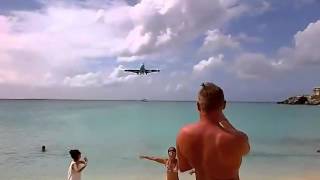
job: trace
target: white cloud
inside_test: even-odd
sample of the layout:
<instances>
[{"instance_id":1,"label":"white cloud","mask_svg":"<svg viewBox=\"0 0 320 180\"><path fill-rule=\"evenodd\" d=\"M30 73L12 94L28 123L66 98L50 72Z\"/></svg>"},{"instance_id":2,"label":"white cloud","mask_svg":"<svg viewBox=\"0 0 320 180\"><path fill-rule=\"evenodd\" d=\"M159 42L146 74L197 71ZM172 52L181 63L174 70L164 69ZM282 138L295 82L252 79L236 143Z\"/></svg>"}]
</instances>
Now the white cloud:
<instances>
[{"instance_id":1,"label":"white cloud","mask_svg":"<svg viewBox=\"0 0 320 180\"><path fill-rule=\"evenodd\" d=\"M303 30L298 32L294 35L293 42L293 47L283 47L279 48L278 52L278 56L276 58L279 65L280 63L282 67L289 69L297 69L307 67L305 68L311 67L315 67L320 66L320 53L318 47L320 47L320 20L311 23Z\"/></svg>"},{"instance_id":2,"label":"white cloud","mask_svg":"<svg viewBox=\"0 0 320 180\"><path fill-rule=\"evenodd\" d=\"M228 35L223 34L220 30L216 29L214 30L208 30L205 38L201 48L200 49L201 52L209 52L214 53L222 51L227 50L237 49L240 48L240 43L231 36L230 34Z\"/></svg>"},{"instance_id":3,"label":"white cloud","mask_svg":"<svg viewBox=\"0 0 320 180\"><path fill-rule=\"evenodd\" d=\"M215 57L211 57L207 60L202 60L197 64L193 66L193 72L195 73L199 73L203 71L208 69L212 70L216 68L220 67L224 64L223 59L224 57L221 53L219 56Z\"/></svg>"},{"instance_id":4,"label":"white cloud","mask_svg":"<svg viewBox=\"0 0 320 180\"><path fill-rule=\"evenodd\" d=\"M103 24L95 22L96 10L90 9L85 9L77 7L51 7L51 6L39 11L30 12L22 11L12 12L12 16L0 16L0 38L5 42L0 44L0 50L1 64L0 71L11 71L6 76L2 78L3 83L16 84L27 82L33 85L38 85L44 75L50 73L57 79L63 79L64 75L80 73L86 70L86 59L110 56L113 54L113 48L117 46L117 39L113 38L118 36L117 29L117 25L113 25L112 22L105 22ZM106 23L115 27L111 30L106 28ZM13 76L20 77L16 80Z\"/></svg>"},{"instance_id":5,"label":"white cloud","mask_svg":"<svg viewBox=\"0 0 320 180\"><path fill-rule=\"evenodd\" d=\"M220 0L203 0L199 1L187 0L172 0L168 1L162 0L143 0L131 9L130 13L134 27L129 33L125 40L125 44L120 54L123 56L133 56L149 54L157 52L163 49L169 49L172 47L178 47L182 44L191 41L209 28L218 27L232 18L241 14L237 7L231 6L225 6Z\"/></svg>"},{"instance_id":6,"label":"white cloud","mask_svg":"<svg viewBox=\"0 0 320 180\"><path fill-rule=\"evenodd\" d=\"M124 66L120 65L114 69L109 75L107 73L103 72L94 72L96 73L91 72L83 74L78 74L74 76L70 77L66 77L63 82L64 85L72 87L95 87L111 85L133 81L137 77L136 75L132 75L124 72Z\"/></svg>"},{"instance_id":7,"label":"white cloud","mask_svg":"<svg viewBox=\"0 0 320 180\"><path fill-rule=\"evenodd\" d=\"M237 40L242 42L251 43L258 43L263 42L263 39L259 38L261 37L250 36L245 33L241 33L239 34L234 38Z\"/></svg>"},{"instance_id":8,"label":"white cloud","mask_svg":"<svg viewBox=\"0 0 320 180\"><path fill-rule=\"evenodd\" d=\"M179 91L183 89L184 87L184 85L180 83L176 85L175 91Z\"/></svg>"},{"instance_id":9,"label":"white cloud","mask_svg":"<svg viewBox=\"0 0 320 180\"><path fill-rule=\"evenodd\" d=\"M294 57L299 64L320 65L320 53L319 49L320 45L320 20L317 21L306 26L308 27L302 31L299 31L294 37L294 41L295 43L292 52L294 55Z\"/></svg>"},{"instance_id":10,"label":"white cloud","mask_svg":"<svg viewBox=\"0 0 320 180\"><path fill-rule=\"evenodd\" d=\"M190 42L204 33L207 29L220 27L233 18L240 15L243 11L240 1L234 1L238 6L227 6L219 0L203 0L199 1L187 0L143 0L132 7L123 1L109 3L94 0L78 2L60 2L50 1L42 1L43 5L42 9L33 11L12 11L9 16L0 15L0 36L1 40L0 49L1 64L0 71L1 83L18 84L26 82L36 85L46 80L41 78L49 73L54 81L64 81L66 77L74 77L81 74L77 79L93 77L92 70L87 67L91 59L118 59L118 61L134 61L142 59L149 60L153 55L165 52L177 52L173 49L184 48Z\"/></svg>"},{"instance_id":11,"label":"white cloud","mask_svg":"<svg viewBox=\"0 0 320 180\"><path fill-rule=\"evenodd\" d=\"M245 13L252 15L269 11L272 7L265 1L257 1L255 8L245 1L233 0L142 0L131 6L119 0L110 2L99 0L59 2L44 0L42 9L33 11L13 11L6 15L0 15L0 81L1 87L10 87L6 85L41 86L40 88L61 88L65 90L71 87L81 87L78 92L86 88L100 89L103 95L108 88L108 92L117 91L118 97L133 97L127 90L130 89L134 95L161 97L165 92L173 97L177 96L186 97L186 91L199 86L199 81L210 79L222 82L231 77L208 75L213 69L216 74L231 75L225 72L233 70L237 76L243 79L262 79L275 76L287 67L293 68L310 64L315 65L319 64L319 21L311 24L304 30L295 35L292 47L285 47L281 50L283 54L266 56L261 53L248 53L242 47L242 43L258 43L264 41L258 37L253 37L246 33L234 34L224 34L220 29L227 30L229 21ZM119 62L142 61L156 60L160 67L168 67L164 72L150 76L138 76L123 72L123 66L116 67ZM206 34L202 49L198 45L199 39ZM206 51L206 54L194 54L199 48ZM194 65L190 59L203 60ZM116 66L114 70L109 70L107 66ZM225 54L227 61L222 56L217 54ZM225 53L226 50L232 50L232 53Z\"/></svg>"},{"instance_id":12,"label":"white cloud","mask_svg":"<svg viewBox=\"0 0 320 180\"><path fill-rule=\"evenodd\" d=\"M171 85L169 84L168 83L165 87L165 91L167 92L171 91Z\"/></svg>"},{"instance_id":13,"label":"white cloud","mask_svg":"<svg viewBox=\"0 0 320 180\"><path fill-rule=\"evenodd\" d=\"M248 53L244 52L238 56L235 60L233 70L237 75L239 77L245 79L271 79L280 73L284 74L285 73L291 70L299 69L303 68L320 66L320 53L318 47L320 47L320 20L314 23L311 23L302 31L297 32L294 37L294 42L293 47L283 47L279 49L279 54L274 58L269 58L262 54L256 53Z\"/></svg>"},{"instance_id":14,"label":"white cloud","mask_svg":"<svg viewBox=\"0 0 320 180\"><path fill-rule=\"evenodd\" d=\"M184 84L182 83L177 83L175 84L167 84L165 87L165 92L177 92L182 91L186 88Z\"/></svg>"},{"instance_id":15,"label":"white cloud","mask_svg":"<svg viewBox=\"0 0 320 180\"><path fill-rule=\"evenodd\" d=\"M133 62L138 60L142 60L146 59L146 56L135 56L125 57L119 56L118 58L117 56L117 61L120 62Z\"/></svg>"},{"instance_id":16,"label":"white cloud","mask_svg":"<svg viewBox=\"0 0 320 180\"><path fill-rule=\"evenodd\" d=\"M71 87L79 87L96 86L100 86L102 85L101 78L101 73L91 73L91 72L89 73L76 75L72 77L66 77L63 82L65 86L66 85L67 85Z\"/></svg>"},{"instance_id":17,"label":"white cloud","mask_svg":"<svg viewBox=\"0 0 320 180\"><path fill-rule=\"evenodd\" d=\"M244 53L237 57L232 68L232 71L235 72L238 77L242 79L266 79L271 77L272 76L276 75L277 71L278 65L277 63L273 63L273 60L271 60L266 57L262 54L252 53Z\"/></svg>"},{"instance_id":18,"label":"white cloud","mask_svg":"<svg viewBox=\"0 0 320 180\"><path fill-rule=\"evenodd\" d=\"M104 80L104 84L108 85L116 83L121 83L131 81L137 78L139 76L135 75L129 74L124 71L124 67L121 65L120 65L114 69L108 77L108 78Z\"/></svg>"}]
</instances>

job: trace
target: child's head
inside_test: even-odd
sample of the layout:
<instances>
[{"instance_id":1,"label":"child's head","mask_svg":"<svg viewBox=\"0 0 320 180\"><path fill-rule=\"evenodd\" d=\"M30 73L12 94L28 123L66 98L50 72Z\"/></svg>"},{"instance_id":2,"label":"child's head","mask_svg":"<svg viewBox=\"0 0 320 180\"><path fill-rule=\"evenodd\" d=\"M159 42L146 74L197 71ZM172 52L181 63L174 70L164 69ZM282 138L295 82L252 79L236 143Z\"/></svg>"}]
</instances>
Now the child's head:
<instances>
[{"instance_id":1,"label":"child's head","mask_svg":"<svg viewBox=\"0 0 320 180\"><path fill-rule=\"evenodd\" d=\"M81 152L80 151L76 149L77 150L70 150L69 152L71 156L71 157L74 161L78 161L81 157Z\"/></svg>"}]
</instances>

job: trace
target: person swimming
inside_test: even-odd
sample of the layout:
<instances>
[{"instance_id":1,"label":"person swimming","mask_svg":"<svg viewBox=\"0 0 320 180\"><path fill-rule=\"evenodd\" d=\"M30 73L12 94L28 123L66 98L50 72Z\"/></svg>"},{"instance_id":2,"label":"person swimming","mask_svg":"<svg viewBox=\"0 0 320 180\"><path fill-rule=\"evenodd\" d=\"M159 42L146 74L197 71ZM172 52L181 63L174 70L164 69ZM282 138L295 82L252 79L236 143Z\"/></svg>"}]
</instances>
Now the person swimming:
<instances>
[{"instance_id":1,"label":"person swimming","mask_svg":"<svg viewBox=\"0 0 320 180\"><path fill-rule=\"evenodd\" d=\"M46 147L43 145L41 149L42 152L46 152Z\"/></svg>"},{"instance_id":2,"label":"person swimming","mask_svg":"<svg viewBox=\"0 0 320 180\"><path fill-rule=\"evenodd\" d=\"M179 180L178 172L179 168L178 165L178 161L176 157L176 148L174 147L170 147L168 150L168 157L169 158L148 157L150 156L140 156L140 159L145 159L157 162L158 163L165 165L166 170L167 174L167 180Z\"/></svg>"}]
</instances>

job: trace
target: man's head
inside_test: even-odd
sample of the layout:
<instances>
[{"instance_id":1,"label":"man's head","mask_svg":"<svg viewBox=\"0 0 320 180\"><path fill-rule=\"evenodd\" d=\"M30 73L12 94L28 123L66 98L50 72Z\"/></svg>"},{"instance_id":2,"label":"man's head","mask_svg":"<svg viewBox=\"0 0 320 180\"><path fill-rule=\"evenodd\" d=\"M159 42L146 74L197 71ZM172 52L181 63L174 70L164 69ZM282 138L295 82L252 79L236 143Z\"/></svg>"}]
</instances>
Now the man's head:
<instances>
[{"instance_id":1,"label":"man's head","mask_svg":"<svg viewBox=\"0 0 320 180\"><path fill-rule=\"evenodd\" d=\"M71 157L75 162L79 160L81 157L81 152L80 151L76 149L77 150L70 150L69 153Z\"/></svg>"},{"instance_id":2,"label":"man's head","mask_svg":"<svg viewBox=\"0 0 320 180\"><path fill-rule=\"evenodd\" d=\"M201 84L202 87L199 92L198 94L198 98L197 105L199 112L200 112L208 114L211 112L222 111L225 107L226 102L224 96L223 90L215 84L208 82Z\"/></svg>"}]
</instances>

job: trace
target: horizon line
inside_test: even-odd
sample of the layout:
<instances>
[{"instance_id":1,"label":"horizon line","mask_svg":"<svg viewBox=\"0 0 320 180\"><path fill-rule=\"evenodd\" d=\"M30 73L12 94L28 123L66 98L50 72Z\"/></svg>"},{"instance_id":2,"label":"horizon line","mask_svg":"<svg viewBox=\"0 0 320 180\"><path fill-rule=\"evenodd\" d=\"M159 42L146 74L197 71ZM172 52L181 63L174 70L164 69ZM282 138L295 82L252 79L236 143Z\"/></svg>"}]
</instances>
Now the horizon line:
<instances>
[{"instance_id":1,"label":"horizon line","mask_svg":"<svg viewBox=\"0 0 320 180\"><path fill-rule=\"evenodd\" d=\"M56 98L0 98L0 101L5 100L19 100L24 101L28 100L41 101L144 101L146 100L148 102L196 102L196 100L172 100L166 99L162 100L156 99L74 99ZM226 102L237 103L275 103L278 101L238 101L240 100L235 101L231 100Z\"/></svg>"}]
</instances>

